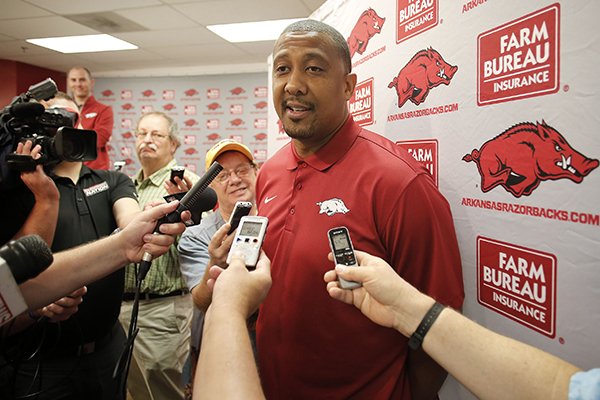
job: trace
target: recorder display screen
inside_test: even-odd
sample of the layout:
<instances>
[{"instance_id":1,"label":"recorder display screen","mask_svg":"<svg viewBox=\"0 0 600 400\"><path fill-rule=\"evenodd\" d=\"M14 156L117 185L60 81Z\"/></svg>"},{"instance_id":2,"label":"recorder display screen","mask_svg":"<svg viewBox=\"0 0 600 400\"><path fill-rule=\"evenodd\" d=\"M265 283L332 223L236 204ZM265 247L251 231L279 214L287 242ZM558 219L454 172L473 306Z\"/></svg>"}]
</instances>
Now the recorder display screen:
<instances>
[{"instance_id":1,"label":"recorder display screen","mask_svg":"<svg viewBox=\"0 0 600 400\"><path fill-rule=\"evenodd\" d=\"M340 234L333 235L333 238L332 238L335 249L342 249L349 248L350 246L347 238L345 234L342 233Z\"/></svg>"},{"instance_id":2,"label":"recorder display screen","mask_svg":"<svg viewBox=\"0 0 600 400\"><path fill-rule=\"evenodd\" d=\"M255 237L259 236L262 224L261 223L244 221L240 230L240 235L246 236Z\"/></svg>"}]
</instances>

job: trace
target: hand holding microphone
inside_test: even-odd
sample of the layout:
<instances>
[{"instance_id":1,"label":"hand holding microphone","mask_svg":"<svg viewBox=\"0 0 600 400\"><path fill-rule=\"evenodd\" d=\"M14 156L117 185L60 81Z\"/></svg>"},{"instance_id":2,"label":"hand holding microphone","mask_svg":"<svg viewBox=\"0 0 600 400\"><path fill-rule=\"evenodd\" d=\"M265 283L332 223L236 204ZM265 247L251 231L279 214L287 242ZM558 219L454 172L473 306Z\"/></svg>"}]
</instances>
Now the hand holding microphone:
<instances>
[{"instance_id":1,"label":"hand holding microphone","mask_svg":"<svg viewBox=\"0 0 600 400\"><path fill-rule=\"evenodd\" d=\"M210 210L216 205L217 199L216 193L211 189L207 187L221 171L223 168L219 163L215 161L206 172L190 190L185 195L181 200L176 210L166 215L157 222L154 232L158 232L160 225L164 223L173 223L181 221L181 214L185 211L189 211L202 212ZM142 281L148 272L153 258L151 254L145 253L140 264L138 275L138 282Z\"/></svg>"}]
</instances>

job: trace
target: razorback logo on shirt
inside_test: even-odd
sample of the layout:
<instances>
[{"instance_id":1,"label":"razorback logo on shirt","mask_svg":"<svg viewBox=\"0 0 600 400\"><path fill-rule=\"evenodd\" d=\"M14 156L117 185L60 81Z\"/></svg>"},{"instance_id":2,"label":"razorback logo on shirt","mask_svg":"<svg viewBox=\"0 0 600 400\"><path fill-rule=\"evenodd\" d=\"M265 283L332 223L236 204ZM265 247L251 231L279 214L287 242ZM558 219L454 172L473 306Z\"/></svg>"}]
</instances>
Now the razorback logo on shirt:
<instances>
[{"instance_id":1,"label":"razorback logo on shirt","mask_svg":"<svg viewBox=\"0 0 600 400\"><path fill-rule=\"evenodd\" d=\"M338 198L331 198L333 199L326 200L322 202L315 203L320 207L319 214L327 214L327 216L331 216L338 213L345 214L350 211L342 200Z\"/></svg>"},{"instance_id":2,"label":"razorback logo on shirt","mask_svg":"<svg viewBox=\"0 0 600 400\"><path fill-rule=\"evenodd\" d=\"M87 188L83 189L83 191L86 196L86 197L90 197L96 194L100 193L109 189L108 183L104 181L100 183Z\"/></svg>"},{"instance_id":3,"label":"razorback logo on shirt","mask_svg":"<svg viewBox=\"0 0 600 400\"><path fill-rule=\"evenodd\" d=\"M86 118L93 118L97 116L97 113L95 112L90 112L92 113L88 113L83 116Z\"/></svg>"}]
</instances>

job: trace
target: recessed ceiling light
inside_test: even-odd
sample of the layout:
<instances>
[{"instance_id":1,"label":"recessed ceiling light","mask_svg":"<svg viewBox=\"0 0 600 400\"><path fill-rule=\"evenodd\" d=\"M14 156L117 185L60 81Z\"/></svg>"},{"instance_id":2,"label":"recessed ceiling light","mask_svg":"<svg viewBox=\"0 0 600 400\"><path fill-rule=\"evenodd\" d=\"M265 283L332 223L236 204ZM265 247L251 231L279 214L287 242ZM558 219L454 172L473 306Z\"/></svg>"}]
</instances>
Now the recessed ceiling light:
<instances>
[{"instance_id":1,"label":"recessed ceiling light","mask_svg":"<svg viewBox=\"0 0 600 400\"><path fill-rule=\"evenodd\" d=\"M105 34L100 34L96 35L89 35L45 38L27 39L26 41L33 44L63 53L81 53L124 50L137 49L138 47L132 44L112 36Z\"/></svg>"},{"instance_id":2,"label":"recessed ceiling light","mask_svg":"<svg viewBox=\"0 0 600 400\"><path fill-rule=\"evenodd\" d=\"M283 19L281 20L275 20L252 22L228 24L212 25L207 26L207 28L227 41L234 43L276 40L284 29L290 24L303 19Z\"/></svg>"}]
</instances>

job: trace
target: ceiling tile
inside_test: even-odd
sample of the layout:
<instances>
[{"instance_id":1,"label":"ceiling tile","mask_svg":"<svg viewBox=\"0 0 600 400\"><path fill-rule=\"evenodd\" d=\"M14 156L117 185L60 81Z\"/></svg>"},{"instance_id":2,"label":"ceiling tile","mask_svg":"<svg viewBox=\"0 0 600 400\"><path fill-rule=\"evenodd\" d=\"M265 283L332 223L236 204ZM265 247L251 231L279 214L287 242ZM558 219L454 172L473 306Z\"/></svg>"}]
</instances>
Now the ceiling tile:
<instances>
[{"instance_id":1,"label":"ceiling tile","mask_svg":"<svg viewBox=\"0 0 600 400\"><path fill-rule=\"evenodd\" d=\"M194 27L198 26L198 24L180 12L168 6L159 6L155 7L149 7L141 9L137 9L121 10L116 13L150 29L159 30Z\"/></svg>"},{"instance_id":2,"label":"ceiling tile","mask_svg":"<svg viewBox=\"0 0 600 400\"><path fill-rule=\"evenodd\" d=\"M0 23L0 33L18 39L23 39L49 37L55 37L75 35L97 34L98 32L62 17L55 16L53 17L48 17L21 19L6 20Z\"/></svg>"}]
</instances>

